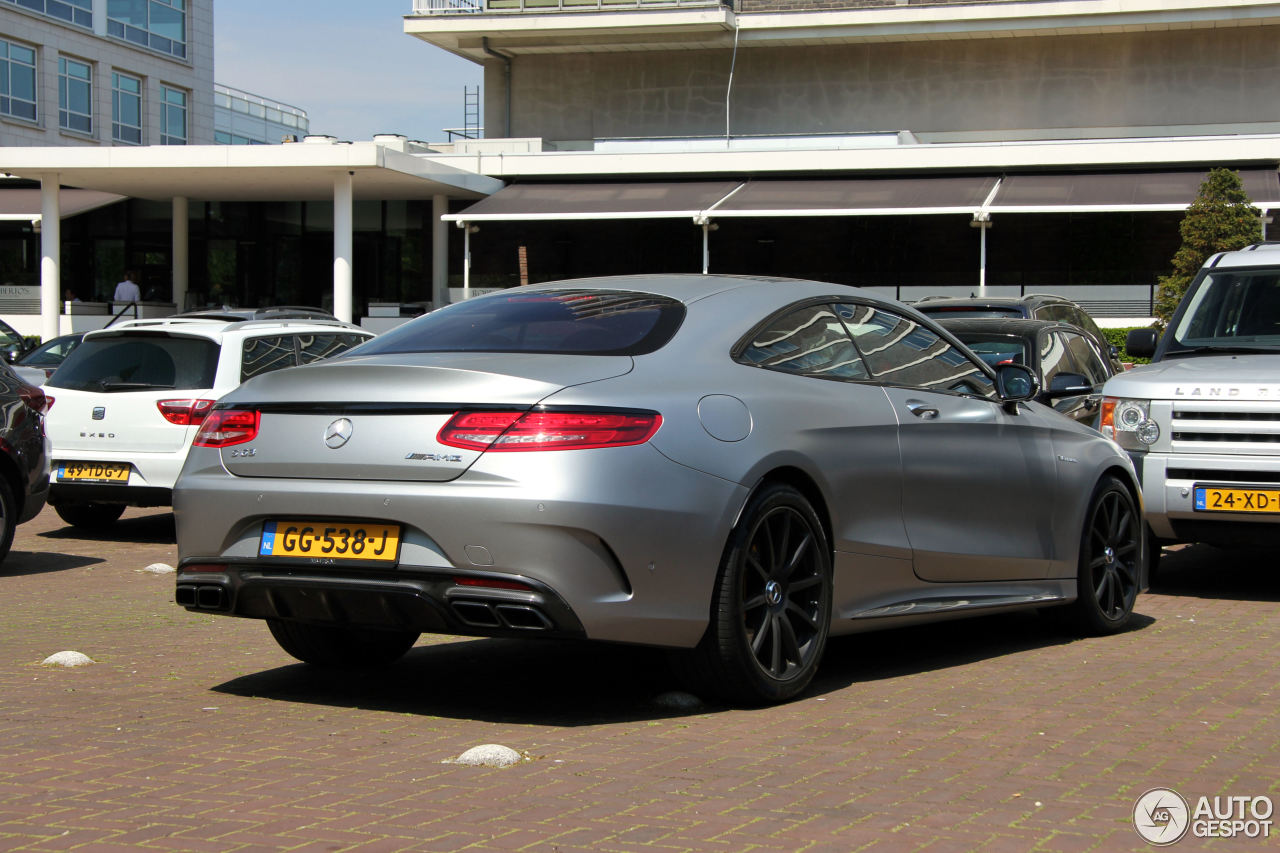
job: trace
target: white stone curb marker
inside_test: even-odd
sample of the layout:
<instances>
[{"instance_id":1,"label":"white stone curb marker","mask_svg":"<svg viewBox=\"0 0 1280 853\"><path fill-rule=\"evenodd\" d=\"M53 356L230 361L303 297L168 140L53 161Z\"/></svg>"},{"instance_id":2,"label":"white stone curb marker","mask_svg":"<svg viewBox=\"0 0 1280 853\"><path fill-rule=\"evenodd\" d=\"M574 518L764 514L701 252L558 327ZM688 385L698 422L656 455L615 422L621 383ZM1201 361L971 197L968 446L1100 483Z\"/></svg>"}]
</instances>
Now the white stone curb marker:
<instances>
[{"instance_id":1,"label":"white stone curb marker","mask_svg":"<svg viewBox=\"0 0 1280 853\"><path fill-rule=\"evenodd\" d=\"M68 650L59 652L46 658L42 661L42 665L49 666L76 667L95 663L96 662L81 652Z\"/></svg>"},{"instance_id":2,"label":"white stone curb marker","mask_svg":"<svg viewBox=\"0 0 1280 853\"><path fill-rule=\"evenodd\" d=\"M497 744L484 744L468 749L456 758L443 762L470 766L507 767L521 763L526 760L520 753L508 747Z\"/></svg>"}]
</instances>

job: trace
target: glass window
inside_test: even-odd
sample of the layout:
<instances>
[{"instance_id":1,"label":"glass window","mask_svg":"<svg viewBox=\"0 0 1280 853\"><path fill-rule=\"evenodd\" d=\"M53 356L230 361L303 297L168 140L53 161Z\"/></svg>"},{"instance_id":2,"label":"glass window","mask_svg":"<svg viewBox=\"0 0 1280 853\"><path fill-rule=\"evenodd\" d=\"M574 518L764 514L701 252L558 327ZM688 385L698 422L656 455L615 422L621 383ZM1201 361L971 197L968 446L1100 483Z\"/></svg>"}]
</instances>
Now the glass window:
<instances>
[{"instance_id":1,"label":"glass window","mask_svg":"<svg viewBox=\"0 0 1280 853\"><path fill-rule=\"evenodd\" d=\"M0 38L0 114L35 122L37 116L35 50Z\"/></svg>"},{"instance_id":2,"label":"glass window","mask_svg":"<svg viewBox=\"0 0 1280 853\"><path fill-rule=\"evenodd\" d=\"M63 129L84 133L92 133L92 70L88 64L65 57L59 57L59 126Z\"/></svg>"},{"instance_id":3,"label":"glass window","mask_svg":"<svg viewBox=\"0 0 1280 853\"><path fill-rule=\"evenodd\" d=\"M1066 333L1067 347L1077 368L1084 374L1091 384L1102 384L1109 377L1110 373L1095 344L1085 336Z\"/></svg>"},{"instance_id":4,"label":"glass window","mask_svg":"<svg viewBox=\"0 0 1280 853\"><path fill-rule=\"evenodd\" d=\"M869 379L867 369L854 347L844 325L831 305L813 305L796 310L772 322L754 336L739 358L742 362L771 369L811 376L847 379Z\"/></svg>"},{"instance_id":5,"label":"glass window","mask_svg":"<svg viewBox=\"0 0 1280 853\"><path fill-rule=\"evenodd\" d=\"M122 392L160 388L185 390L210 388L213 384L219 352L219 346L210 339L173 337L167 335L147 335L135 332L90 336L74 349L48 382L47 386L98 392Z\"/></svg>"},{"instance_id":6,"label":"glass window","mask_svg":"<svg viewBox=\"0 0 1280 853\"><path fill-rule=\"evenodd\" d=\"M187 141L187 92L165 86L161 86L161 128L160 145L185 145Z\"/></svg>"},{"instance_id":7,"label":"glass window","mask_svg":"<svg viewBox=\"0 0 1280 853\"><path fill-rule=\"evenodd\" d=\"M274 335L246 339L243 343L242 351L241 382L258 375L297 365L293 335Z\"/></svg>"},{"instance_id":8,"label":"glass window","mask_svg":"<svg viewBox=\"0 0 1280 853\"><path fill-rule=\"evenodd\" d=\"M142 144L142 84L140 79L120 72L112 72L112 137L115 141L132 144Z\"/></svg>"},{"instance_id":9,"label":"glass window","mask_svg":"<svg viewBox=\"0 0 1280 853\"><path fill-rule=\"evenodd\" d=\"M990 397L994 394L993 382L974 361L915 320L866 305L850 304L839 306L839 312L875 379L889 384Z\"/></svg>"},{"instance_id":10,"label":"glass window","mask_svg":"<svg viewBox=\"0 0 1280 853\"><path fill-rule=\"evenodd\" d=\"M109 35L174 56L185 58L185 0L107 0L107 30Z\"/></svg>"},{"instance_id":11,"label":"glass window","mask_svg":"<svg viewBox=\"0 0 1280 853\"><path fill-rule=\"evenodd\" d=\"M6 1L54 18L88 28L92 28L92 0L8 0Z\"/></svg>"},{"instance_id":12,"label":"glass window","mask_svg":"<svg viewBox=\"0 0 1280 853\"><path fill-rule=\"evenodd\" d=\"M673 298L637 292L583 289L577 290L543 290L531 292L519 287L507 292L476 298L433 311L381 335L360 348L360 354L469 351L548 353L570 353L590 355L639 355L655 351L668 342L684 319L684 306Z\"/></svg>"},{"instance_id":13,"label":"glass window","mask_svg":"<svg viewBox=\"0 0 1280 853\"><path fill-rule=\"evenodd\" d=\"M1055 376L1061 372L1079 373L1079 371L1070 355L1065 336L1060 332L1051 332L1043 337L1040 343L1040 361L1042 389L1047 390Z\"/></svg>"},{"instance_id":14,"label":"glass window","mask_svg":"<svg viewBox=\"0 0 1280 853\"><path fill-rule=\"evenodd\" d=\"M300 363L305 364L329 357L352 348L370 339L366 336L354 333L315 333L298 335L297 339Z\"/></svg>"}]
</instances>

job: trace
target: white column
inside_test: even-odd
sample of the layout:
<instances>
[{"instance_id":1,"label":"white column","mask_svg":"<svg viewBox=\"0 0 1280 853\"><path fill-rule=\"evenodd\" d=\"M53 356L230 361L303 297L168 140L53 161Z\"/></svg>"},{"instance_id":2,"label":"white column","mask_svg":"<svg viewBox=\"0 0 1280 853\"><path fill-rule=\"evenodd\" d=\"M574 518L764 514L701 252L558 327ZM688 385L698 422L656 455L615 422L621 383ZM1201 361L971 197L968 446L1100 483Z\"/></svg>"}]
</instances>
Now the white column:
<instances>
[{"instance_id":1,"label":"white column","mask_svg":"<svg viewBox=\"0 0 1280 853\"><path fill-rule=\"evenodd\" d=\"M440 308L448 303L448 225L442 218L448 211L448 197L444 195L433 195L432 202L432 298L435 307Z\"/></svg>"},{"instance_id":2,"label":"white column","mask_svg":"<svg viewBox=\"0 0 1280 853\"><path fill-rule=\"evenodd\" d=\"M188 202L185 197L173 197L172 202L172 296L177 312L185 311L185 303L189 280L189 225Z\"/></svg>"},{"instance_id":3,"label":"white column","mask_svg":"<svg viewBox=\"0 0 1280 853\"><path fill-rule=\"evenodd\" d=\"M92 24L94 33L99 36L107 36L107 0L95 0L92 4Z\"/></svg>"},{"instance_id":4,"label":"white column","mask_svg":"<svg viewBox=\"0 0 1280 853\"><path fill-rule=\"evenodd\" d=\"M703 222L702 227L702 275L708 274L709 270L709 234L710 228L709 223Z\"/></svg>"},{"instance_id":5,"label":"white column","mask_svg":"<svg viewBox=\"0 0 1280 853\"><path fill-rule=\"evenodd\" d=\"M60 219L59 176L56 172L41 176L41 337L45 342L59 335L59 308L61 295L60 274Z\"/></svg>"},{"instance_id":6,"label":"white column","mask_svg":"<svg viewBox=\"0 0 1280 853\"><path fill-rule=\"evenodd\" d=\"M353 244L353 205L352 172L348 171L337 177L334 186L333 235L334 245L333 280L333 313L340 321L352 322L352 266Z\"/></svg>"},{"instance_id":7,"label":"white column","mask_svg":"<svg viewBox=\"0 0 1280 853\"><path fill-rule=\"evenodd\" d=\"M989 218L980 218L976 213L974 218L970 223L971 227L977 228L980 233L980 250L978 284L978 296L982 297L986 295L987 242L987 232L993 224Z\"/></svg>"}]
</instances>

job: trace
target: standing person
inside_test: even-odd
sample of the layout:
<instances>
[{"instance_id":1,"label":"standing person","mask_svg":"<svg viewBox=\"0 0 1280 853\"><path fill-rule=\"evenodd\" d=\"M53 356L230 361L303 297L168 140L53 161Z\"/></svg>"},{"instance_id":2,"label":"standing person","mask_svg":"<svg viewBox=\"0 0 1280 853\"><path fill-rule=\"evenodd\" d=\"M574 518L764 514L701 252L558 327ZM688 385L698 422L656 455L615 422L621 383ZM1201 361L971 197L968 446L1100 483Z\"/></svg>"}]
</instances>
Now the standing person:
<instances>
[{"instance_id":1,"label":"standing person","mask_svg":"<svg viewBox=\"0 0 1280 853\"><path fill-rule=\"evenodd\" d=\"M118 303L135 303L141 300L141 294L139 286L135 281L136 273L131 270L127 270L124 275L124 279L117 284L113 296L113 302Z\"/></svg>"}]
</instances>

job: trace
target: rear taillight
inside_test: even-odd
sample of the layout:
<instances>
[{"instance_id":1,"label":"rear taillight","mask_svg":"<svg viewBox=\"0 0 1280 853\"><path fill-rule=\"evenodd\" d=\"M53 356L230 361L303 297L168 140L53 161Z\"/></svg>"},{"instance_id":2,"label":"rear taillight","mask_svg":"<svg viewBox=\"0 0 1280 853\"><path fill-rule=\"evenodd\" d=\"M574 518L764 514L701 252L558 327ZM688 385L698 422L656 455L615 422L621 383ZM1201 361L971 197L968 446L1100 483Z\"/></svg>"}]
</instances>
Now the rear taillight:
<instances>
[{"instance_id":1,"label":"rear taillight","mask_svg":"<svg viewBox=\"0 0 1280 853\"><path fill-rule=\"evenodd\" d=\"M258 433L260 422L260 415L259 411L227 409L213 411L205 417L193 442L194 446L218 448L241 444L254 440Z\"/></svg>"},{"instance_id":2,"label":"rear taillight","mask_svg":"<svg viewBox=\"0 0 1280 853\"><path fill-rule=\"evenodd\" d=\"M201 423L212 407L215 401L206 399L171 399L158 401L156 405L162 415L171 423L184 426L195 425Z\"/></svg>"},{"instance_id":3,"label":"rear taillight","mask_svg":"<svg viewBox=\"0 0 1280 853\"><path fill-rule=\"evenodd\" d=\"M24 404L33 411L40 414L47 413L53 404L54 398L47 396L40 387L28 385L19 387L18 395Z\"/></svg>"},{"instance_id":4,"label":"rear taillight","mask_svg":"<svg viewBox=\"0 0 1280 853\"><path fill-rule=\"evenodd\" d=\"M651 438L663 421L658 413L645 412L546 411L542 412L459 412L442 428L437 438L440 443L449 446L490 452L605 448L642 444Z\"/></svg>"}]
</instances>

